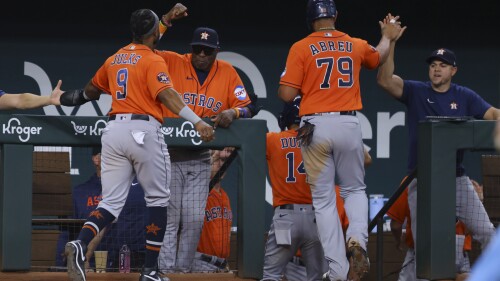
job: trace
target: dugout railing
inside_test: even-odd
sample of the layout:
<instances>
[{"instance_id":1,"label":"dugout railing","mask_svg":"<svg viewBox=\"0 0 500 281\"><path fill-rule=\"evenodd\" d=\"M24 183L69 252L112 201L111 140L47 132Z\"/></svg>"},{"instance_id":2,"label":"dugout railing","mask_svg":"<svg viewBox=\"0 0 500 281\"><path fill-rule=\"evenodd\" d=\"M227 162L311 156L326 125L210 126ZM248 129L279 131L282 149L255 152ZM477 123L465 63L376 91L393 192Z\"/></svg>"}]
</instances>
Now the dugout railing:
<instances>
[{"instance_id":1,"label":"dugout railing","mask_svg":"<svg viewBox=\"0 0 500 281\"><path fill-rule=\"evenodd\" d=\"M456 151L460 149L479 150L494 150L493 137L495 121L477 120L472 120L465 118L441 118L432 118L419 124L418 155L417 169L408 175L383 207L369 224L369 232L377 225L377 280L383 280L383 248L382 225L384 216L411 181L417 176L418 180L417 215L419 221L427 222L418 224L417 233L419 241L416 246L417 277L429 280L454 279L456 274L455 261L455 213L456 199L455 195L456 181Z\"/></svg>"},{"instance_id":2,"label":"dugout railing","mask_svg":"<svg viewBox=\"0 0 500 281\"><path fill-rule=\"evenodd\" d=\"M83 147L100 145L100 138L108 117L87 117L20 115L0 115L0 124L2 131L0 135L0 267L1 271L30 271L31 252L32 210L32 167L34 146L64 146ZM265 120L235 120L229 129L217 128L214 141L204 144L197 135L192 124L182 119L166 119L162 129L167 145L178 147L221 148L230 146L238 148L238 173L237 224L238 228L237 243L237 254L238 276L244 278L261 278L263 265L265 221L265 180L266 174L265 139L267 128Z\"/></svg>"}]
</instances>

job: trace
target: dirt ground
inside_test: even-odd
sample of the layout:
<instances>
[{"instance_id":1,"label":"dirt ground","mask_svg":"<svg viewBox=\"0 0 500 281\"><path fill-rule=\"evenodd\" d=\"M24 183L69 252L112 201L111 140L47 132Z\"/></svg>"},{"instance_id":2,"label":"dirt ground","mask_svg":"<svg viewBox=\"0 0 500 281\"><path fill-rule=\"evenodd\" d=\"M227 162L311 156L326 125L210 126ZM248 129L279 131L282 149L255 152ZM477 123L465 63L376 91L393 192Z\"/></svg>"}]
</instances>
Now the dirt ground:
<instances>
[{"instance_id":1,"label":"dirt ground","mask_svg":"<svg viewBox=\"0 0 500 281\"><path fill-rule=\"evenodd\" d=\"M3 281L64 281L68 280L67 273L63 272L0 272L0 280ZM209 273L205 274L167 274L171 281L232 281L253 280L257 279L244 279L236 277L233 273ZM119 281L137 281L139 277L139 273L131 273L127 274L119 273L87 273L87 281Z\"/></svg>"}]
</instances>

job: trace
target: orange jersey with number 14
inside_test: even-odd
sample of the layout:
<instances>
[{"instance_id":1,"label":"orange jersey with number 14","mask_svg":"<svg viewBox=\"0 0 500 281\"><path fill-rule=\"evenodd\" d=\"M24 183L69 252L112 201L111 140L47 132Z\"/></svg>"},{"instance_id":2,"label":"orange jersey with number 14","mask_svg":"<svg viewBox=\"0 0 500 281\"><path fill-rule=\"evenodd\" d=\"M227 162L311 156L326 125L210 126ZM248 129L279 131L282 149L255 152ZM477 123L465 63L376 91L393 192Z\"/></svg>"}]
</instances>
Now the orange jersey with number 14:
<instances>
[{"instance_id":1,"label":"orange jersey with number 14","mask_svg":"<svg viewBox=\"0 0 500 281\"><path fill-rule=\"evenodd\" d=\"M306 182L306 176L299 142L296 138L298 132L294 130L287 130L287 131L267 133L266 140L266 156L269 172L270 182L272 186L273 198L273 207L288 204L312 204L312 197L309 185Z\"/></svg>"},{"instance_id":2,"label":"orange jersey with number 14","mask_svg":"<svg viewBox=\"0 0 500 281\"><path fill-rule=\"evenodd\" d=\"M312 204L312 197L309 184L306 181L306 176L301 152L299 143L296 139L297 135L297 130L287 130L280 132L271 132L266 134L266 156L273 195L273 207L288 204ZM343 229L346 230L349 223L344 207L344 202L340 194L340 190L337 185L335 188L336 196L336 204L339 216Z\"/></svg>"},{"instance_id":3,"label":"orange jersey with number 14","mask_svg":"<svg viewBox=\"0 0 500 281\"><path fill-rule=\"evenodd\" d=\"M144 114L151 115L161 123L163 123L161 107L161 102L157 101L157 96L162 90L173 87L165 61L145 45L132 43L122 48L116 53L108 58L93 77L92 84L104 92L112 95L112 108L110 115L125 113Z\"/></svg>"},{"instance_id":4,"label":"orange jersey with number 14","mask_svg":"<svg viewBox=\"0 0 500 281\"><path fill-rule=\"evenodd\" d=\"M373 69L377 67L380 59L378 51L364 40L351 37L347 34L336 30L329 31L317 31L297 42L290 49L285 68L280 80L280 84L299 89L302 95L302 99L299 114L300 116L322 112L352 111L362 109L361 95L359 81L359 74L362 67Z\"/></svg>"}]
</instances>

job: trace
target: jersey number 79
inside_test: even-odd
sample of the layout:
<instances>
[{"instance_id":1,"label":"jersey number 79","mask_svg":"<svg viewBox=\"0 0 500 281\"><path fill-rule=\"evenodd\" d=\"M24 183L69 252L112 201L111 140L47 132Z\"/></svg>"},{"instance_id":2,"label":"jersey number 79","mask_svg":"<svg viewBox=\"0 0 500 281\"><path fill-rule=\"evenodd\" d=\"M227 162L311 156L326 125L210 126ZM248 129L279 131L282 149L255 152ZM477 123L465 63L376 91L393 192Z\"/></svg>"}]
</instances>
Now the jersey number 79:
<instances>
[{"instance_id":1,"label":"jersey number 79","mask_svg":"<svg viewBox=\"0 0 500 281\"><path fill-rule=\"evenodd\" d=\"M339 57L336 63L334 57L328 57L324 58L316 58L316 64L317 68L321 68L326 66L326 70L324 74L324 78L322 83L320 85L321 89L330 89L330 80L333 73L335 67L338 74L336 72L333 77L338 77L337 79L339 88L343 88L352 87L353 83L353 63L351 57Z\"/></svg>"}]
</instances>

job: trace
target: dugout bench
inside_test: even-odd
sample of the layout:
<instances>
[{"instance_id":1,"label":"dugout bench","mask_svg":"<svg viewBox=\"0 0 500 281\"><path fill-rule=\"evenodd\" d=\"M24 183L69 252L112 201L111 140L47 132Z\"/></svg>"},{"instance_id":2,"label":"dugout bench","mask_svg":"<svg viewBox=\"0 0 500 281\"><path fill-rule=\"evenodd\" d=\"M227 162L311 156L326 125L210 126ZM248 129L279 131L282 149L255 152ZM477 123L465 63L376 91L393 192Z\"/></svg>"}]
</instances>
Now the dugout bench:
<instances>
[{"instance_id":1,"label":"dugout bench","mask_svg":"<svg viewBox=\"0 0 500 281\"><path fill-rule=\"evenodd\" d=\"M107 117L42 116L38 115L0 115L0 124L3 132L0 136L0 267L1 271L26 271L30 269L31 249L33 186L33 176L32 167L34 146L99 146L102 129L106 126ZM261 279L264 253L264 226L266 161L265 156L265 140L267 128L265 120L235 120L229 129L218 128L215 135L216 139L209 143L203 143L197 136L192 124L182 119L166 119L162 129L167 144L174 147L219 148L233 146L239 149L237 162L239 171L237 204L238 220L237 251L238 277Z\"/></svg>"}]
</instances>

